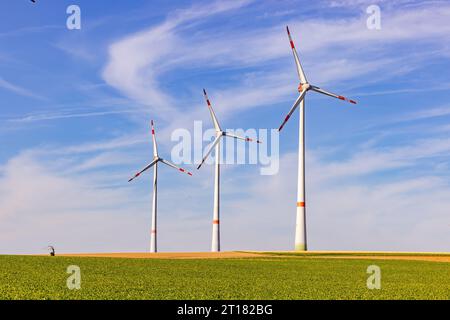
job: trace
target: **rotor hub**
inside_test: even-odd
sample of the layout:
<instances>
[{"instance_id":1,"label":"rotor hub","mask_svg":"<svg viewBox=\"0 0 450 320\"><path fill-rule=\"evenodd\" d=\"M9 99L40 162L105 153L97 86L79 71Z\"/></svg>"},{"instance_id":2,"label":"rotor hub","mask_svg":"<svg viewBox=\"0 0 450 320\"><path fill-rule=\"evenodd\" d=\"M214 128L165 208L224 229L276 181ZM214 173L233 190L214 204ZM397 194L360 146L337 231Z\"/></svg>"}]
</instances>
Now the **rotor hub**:
<instances>
[{"instance_id":1,"label":"rotor hub","mask_svg":"<svg viewBox=\"0 0 450 320\"><path fill-rule=\"evenodd\" d=\"M308 83L300 83L298 87L298 92L302 92L304 90L309 90L310 88L310 84Z\"/></svg>"}]
</instances>

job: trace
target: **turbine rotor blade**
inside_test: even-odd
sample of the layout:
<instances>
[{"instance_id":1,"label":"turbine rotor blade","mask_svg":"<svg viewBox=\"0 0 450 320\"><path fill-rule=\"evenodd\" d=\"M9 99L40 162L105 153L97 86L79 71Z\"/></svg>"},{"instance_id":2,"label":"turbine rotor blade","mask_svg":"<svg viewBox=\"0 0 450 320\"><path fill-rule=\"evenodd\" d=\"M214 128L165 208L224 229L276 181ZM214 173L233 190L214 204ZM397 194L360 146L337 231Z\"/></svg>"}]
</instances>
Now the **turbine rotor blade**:
<instances>
[{"instance_id":1,"label":"turbine rotor blade","mask_svg":"<svg viewBox=\"0 0 450 320\"><path fill-rule=\"evenodd\" d=\"M243 137L226 132L225 131L224 135L230 137L237 139L243 140L249 142L263 143L261 141L252 139L252 138L247 137Z\"/></svg>"},{"instance_id":2,"label":"turbine rotor blade","mask_svg":"<svg viewBox=\"0 0 450 320\"><path fill-rule=\"evenodd\" d=\"M139 176L145 171L152 167L154 165L159 161L158 157L157 159L155 159L149 164L140 171L133 176L133 177L128 180L128 182L130 182Z\"/></svg>"},{"instance_id":3,"label":"turbine rotor blade","mask_svg":"<svg viewBox=\"0 0 450 320\"><path fill-rule=\"evenodd\" d=\"M297 52L293 41L288 27L287 25L286 28L290 43L293 53L297 69L297 72L301 83L307 83L307 80L304 72Z\"/></svg>"},{"instance_id":4,"label":"turbine rotor blade","mask_svg":"<svg viewBox=\"0 0 450 320\"><path fill-rule=\"evenodd\" d=\"M207 158L210 154L214 148L220 141L220 139L223 137L220 135L218 135L213 142L208 149L208 150L203 158L201 162L198 166L197 169L201 169L200 168L206 160ZM220 155L215 155L218 156Z\"/></svg>"},{"instance_id":5,"label":"turbine rotor blade","mask_svg":"<svg viewBox=\"0 0 450 320\"><path fill-rule=\"evenodd\" d=\"M157 145L154 126L154 122L155 121L151 120L151 128L153 144L153 153L154 157L156 157L158 156Z\"/></svg>"},{"instance_id":6,"label":"turbine rotor blade","mask_svg":"<svg viewBox=\"0 0 450 320\"><path fill-rule=\"evenodd\" d=\"M179 171L183 173L185 173L191 176L192 176L192 173L188 171L183 168L177 166L169 161L168 161L164 159L160 159L161 162Z\"/></svg>"},{"instance_id":7,"label":"turbine rotor blade","mask_svg":"<svg viewBox=\"0 0 450 320\"><path fill-rule=\"evenodd\" d=\"M278 131L281 131L287 122L290 118L292 114L296 109L302 100L303 100L307 90L303 90L300 94L296 100L294 104L285 118L283 122L279 128Z\"/></svg>"},{"instance_id":8,"label":"turbine rotor blade","mask_svg":"<svg viewBox=\"0 0 450 320\"><path fill-rule=\"evenodd\" d=\"M332 93L320 88L315 86L310 86L311 90L321 93L328 96L336 98L341 100L346 101L353 104L357 104L358 103L354 100L347 98L343 96Z\"/></svg>"},{"instance_id":9,"label":"turbine rotor blade","mask_svg":"<svg viewBox=\"0 0 450 320\"><path fill-rule=\"evenodd\" d=\"M221 129L218 121L211 104L205 89L203 89L204 96L213 122L214 126L216 130L217 131L221 131Z\"/></svg>"}]
</instances>

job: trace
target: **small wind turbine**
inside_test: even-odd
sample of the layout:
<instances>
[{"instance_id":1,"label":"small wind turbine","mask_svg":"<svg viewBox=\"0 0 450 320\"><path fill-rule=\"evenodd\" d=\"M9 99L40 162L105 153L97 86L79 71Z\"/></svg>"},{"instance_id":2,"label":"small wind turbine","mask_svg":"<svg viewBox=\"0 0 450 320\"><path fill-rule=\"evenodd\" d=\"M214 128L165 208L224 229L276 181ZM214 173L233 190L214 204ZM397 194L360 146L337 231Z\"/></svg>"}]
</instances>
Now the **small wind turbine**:
<instances>
[{"instance_id":1,"label":"small wind turbine","mask_svg":"<svg viewBox=\"0 0 450 320\"><path fill-rule=\"evenodd\" d=\"M215 176L214 199L213 225L212 234L212 243L211 252L220 252L220 221L219 217L220 209L219 205L220 191L219 193L220 185L220 141L222 137L229 137L246 141L254 141L248 137L242 137L223 131L220 126L210 102L205 89L203 89L204 96L211 115L212 120L216 131L216 137L208 149L197 169L201 169L200 168L211 153L215 147ZM261 141L256 140L257 144Z\"/></svg>"},{"instance_id":2,"label":"small wind turbine","mask_svg":"<svg viewBox=\"0 0 450 320\"><path fill-rule=\"evenodd\" d=\"M158 162L160 162L189 175L192 176L192 173L191 173L160 157L159 158L157 147L154 125L152 119L151 124L152 129L153 149L153 160L145 167L127 181L130 182L139 176L145 171L154 166L153 189L153 195L152 216L151 239L150 252L157 252L157 166Z\"/></svg>"},{"instance_id":3,"label":"small wind turbine","mask_svg":"<svg viewBox=\"0 0 450 320\"><path fill-rule=\"evenodd\" d=\"M294 104L285 118L279 129L280 132L298 106L300 105L299 146L298 180L297 207L295 242L295 250L300 251L307 251L306 224L305 188L305 98L306 92L310 90L332 97L355 104L357 102L343 96L328 92L316 86L309 84L305 75L292 39L288 27L286 27L290 43L295 61L300 82L298 89L299 95Z\"/></svg>"},{"instance_id":4,"label":"small wind turbine","mask_svg":"<svg viewBox=\"0 0 450 320\"><path fill-rule=\"evenodd\" d=\"M49 249L50 256L55 256L55 248L53 246L49 245L50 246L47 246L48 251Z\"/></svg>"}]
</instances>

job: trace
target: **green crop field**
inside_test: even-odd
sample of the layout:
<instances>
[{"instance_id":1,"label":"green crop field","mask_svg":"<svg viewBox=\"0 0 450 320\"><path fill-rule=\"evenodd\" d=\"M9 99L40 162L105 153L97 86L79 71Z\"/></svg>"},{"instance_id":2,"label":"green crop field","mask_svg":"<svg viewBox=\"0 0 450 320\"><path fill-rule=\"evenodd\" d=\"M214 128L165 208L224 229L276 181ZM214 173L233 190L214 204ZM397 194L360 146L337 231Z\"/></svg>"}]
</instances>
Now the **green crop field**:
<instances>
[{"instance_id":1,"label":"green crop field","mask_svg":"<svg viewBox=\"0 0 450 320\"><path fill-rule=\"evenodd\" d=\"M316 258L288 257L231 259L144 259L26 256L0 256L0 299L450 299L450 263L441 262L381 260L355 260ZM380 266L382 274L380 290L369 290L365 284L369 275L365 272L370 264ZM81 290L69 290L66 285L66 281L69 276L66 272L68 265L78 265L81 270Z\"/></svg>"}]
</instances>

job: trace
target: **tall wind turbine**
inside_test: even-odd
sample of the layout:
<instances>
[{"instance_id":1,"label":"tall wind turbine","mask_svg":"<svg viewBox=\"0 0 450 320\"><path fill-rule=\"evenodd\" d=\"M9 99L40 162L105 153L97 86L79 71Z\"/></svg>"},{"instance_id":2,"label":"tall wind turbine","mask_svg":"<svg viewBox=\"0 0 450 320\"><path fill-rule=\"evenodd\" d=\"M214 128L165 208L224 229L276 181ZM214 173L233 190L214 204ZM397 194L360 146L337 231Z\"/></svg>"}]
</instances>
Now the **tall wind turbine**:
<instances>
[{"instance_id":1,"label":"tall wind turbine","mask_svg":"<svg viewBox=\"0 0 450 320\"><path fill-rule=\"evenodd\" d=\"M204 96L216 131L216 136L214 140L211 144L203 158L197 169L201 169L200 168L211 153L215 147L215 174L214 197L213 225L212 232L212 241L211 252L220 252L220 198L220 144L221 138L226 137L243 140L249 142L254 140L248 137L241 137L222 130L217 119L205 89L203 89ZM257 144L261 141L256 140Z\"/></svg>"},{"instance_id":2,"label":"tall wind turbine","mask_svg":"<svg viewBox=\"0 0 450 320\"><path fill-rule=\"evenodd\" d=\"M152 119L151 123L153 144L153 160L145 167L127 181L130 182L139 176L145 171L154 166L153 189L153 195L152 216L151 235L150 252L154 253L157 252L157 164L160 162L171 167L189 175L192 176L192 173L191 173L160 157L159 158L157 147L154 125Z\"/></svg>"},{"instance_id":3,"label":"tall wind turbine","mask_svg":"<svg viewBox=\"0 0 450 320\"><path fill-rule=\"evenodd\" d=\"M286 27L291 47L296 65L298 75L300 82L298 89L299 95L294 104L285 118L278 130L281 131L284 126L298 106L300 106L299 133L299 151L298 174L297 210L296 221L295 246L295 250L300 251L307 251L306 222L305 186L305 96L307 92L311 90L325 95L355 104L357 102L340 95L334 94L308 83L301 64L288 27Z\"/></svg>"}]
</instances>

